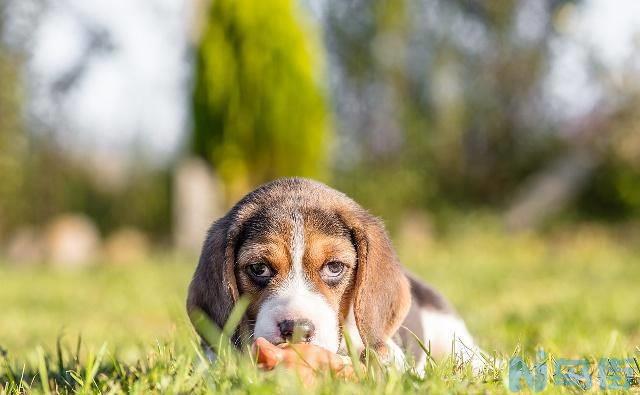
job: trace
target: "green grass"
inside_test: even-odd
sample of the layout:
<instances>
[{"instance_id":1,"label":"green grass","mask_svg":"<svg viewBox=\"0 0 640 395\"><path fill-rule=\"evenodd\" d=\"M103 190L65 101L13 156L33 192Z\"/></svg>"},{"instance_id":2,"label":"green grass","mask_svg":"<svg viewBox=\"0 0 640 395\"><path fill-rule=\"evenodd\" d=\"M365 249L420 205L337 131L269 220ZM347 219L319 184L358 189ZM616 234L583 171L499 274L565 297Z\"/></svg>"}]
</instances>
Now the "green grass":
<instances>
[{"instance_id":1,"label":"green grass","mask_svg":"<svg viewBox=\"0 0 640 395\"><path fill-rule=\"evenodd\" d=\"M36 268L20 269L0 264L0 347L0 387L7 392L128 392L301 393L353 393L390 394L423 392L507 392L506 370L491 370L476 376L452 361L444 361L428 370L425 379L413 374L373 370L355 383L329 377L320 378L316 387L303 387L290 372L259 373L248 355L240 356L226 350L215 365L209 365L198 353L197 341L184 313L185 292L195 261L164 258L151 263L128 267L101 267L75 272ZM531 360L537 347L542 347L554 358L588 358L594 368L599 357L640 357L640 246L594 228L583 228L542 238L534 235L507 236L488 226L462 227L448 239L399 242L401 259L410 270L438 287L451 299L483 348L506 359L516 352ZM546 392L573 392L569 389L549 383ZM640 377L640 367L634 371L636 386Z\"/></svg>"}]
</instances>

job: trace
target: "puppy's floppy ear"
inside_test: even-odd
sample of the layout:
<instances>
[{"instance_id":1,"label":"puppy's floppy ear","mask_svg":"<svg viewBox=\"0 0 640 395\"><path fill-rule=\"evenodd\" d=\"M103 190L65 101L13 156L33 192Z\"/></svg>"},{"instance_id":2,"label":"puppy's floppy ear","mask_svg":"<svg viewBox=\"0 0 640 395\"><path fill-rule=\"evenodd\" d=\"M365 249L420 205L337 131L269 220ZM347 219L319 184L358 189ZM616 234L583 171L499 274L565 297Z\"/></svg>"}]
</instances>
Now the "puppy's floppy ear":
<instances>
[{"instance_id":1,"label":"puppy's floppy ear","mask_svg":"<svg viewBox=\"0 0 640 395\"><path fill-rule=\"evenodd\" d=\"M403 272L390 240L381 222L376 218L365 212L361 212L347 217L347 225L351 227L352 237L357 251L357 269L355 283L353 307L356 323L364 344L377 351L382 358L387 360L391 357L386 343L399 328L407 314L411 303L410 286L408 280Z\"/></svg>"},{"instance_id":2,"label":"puppy's floppy ear","mask_svg":"<svg viewBox=\"0 0 640 395\"><path fill-rule=\"evenodd\" d=\"M226 322L239 296L235 276L235 246L240 230L238 225L234 225L235 221L229 215L215 222L210 229L207 235L196 270L189 287L187 302L187 310L191 319L195 318L194 313L199 310L208 316L218 327L222 328Z\"/></svg>"}]
</instances>

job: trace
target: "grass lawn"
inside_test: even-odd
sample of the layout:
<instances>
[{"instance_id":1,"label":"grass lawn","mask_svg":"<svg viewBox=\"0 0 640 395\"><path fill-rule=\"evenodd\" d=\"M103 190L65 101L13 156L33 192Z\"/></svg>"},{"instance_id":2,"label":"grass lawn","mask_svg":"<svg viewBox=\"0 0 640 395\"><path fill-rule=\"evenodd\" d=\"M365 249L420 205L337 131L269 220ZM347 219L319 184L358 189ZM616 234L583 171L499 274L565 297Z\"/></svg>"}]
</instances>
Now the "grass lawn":
<instances>
[{"instance_id":1,"label":"grass lawn","mask_svg":"<svg viewBox=\"0 0 640 395\"><path fill-rule=\"evenodd\" d=\"M197 355L196 341L183 309L186 288L196 260L162 258L149 263L128 267L103 266L81 271L69 272L38 268L16 268L0 264L0 391L15 392L125 392L316 393L330 394L343 393L486 392L508 392L507 370L489 370L477 377L451 360L429 367L425 379L410 373L382 372L374 369L355 382L328 377L320 378L314 387L303 387L290 372L257 373L250 358L227 352L211 367ZM596 361L602 357L640 359L640 246L592 228L585 228L553 236L510 236L476 226L459 232L444 240L400 243L399 254L409 269L438 287L451 299L483 348L506 359L517 353L530 360L539 346L553 358L588 358L593 377L597 377ZM571 388L555 385L550 375L547 392L573 392ZM640 366L634 367L631 390L639 391ZM598 390L598 382L594 378L592 391Z\"/></svg>"}]
</instances>

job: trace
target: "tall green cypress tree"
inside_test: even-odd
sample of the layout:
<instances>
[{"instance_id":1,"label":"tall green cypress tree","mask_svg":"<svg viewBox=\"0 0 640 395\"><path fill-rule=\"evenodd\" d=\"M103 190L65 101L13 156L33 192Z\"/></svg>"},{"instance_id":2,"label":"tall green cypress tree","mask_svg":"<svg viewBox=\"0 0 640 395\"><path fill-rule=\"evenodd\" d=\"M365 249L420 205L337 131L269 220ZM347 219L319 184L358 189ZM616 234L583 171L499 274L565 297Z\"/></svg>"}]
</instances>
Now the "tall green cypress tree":
<instances>
[{"instance_id":1,"label":"tall green cypress tree","mask_svg":"<svg viewBox=\"0 0 640 395\"><path fill-rule=\"evenodd\" d=\"M321 76L319 69L321 49L315 37L305 24L294 0L212 0L198 48L193 99L194 131L192 145L194 151L211 162L229 188L228 197L235 198L249 187L276 177L294 175L324 178L327 172L328 122L324 92L319 80Z\"/></svg>"}]
</instances>

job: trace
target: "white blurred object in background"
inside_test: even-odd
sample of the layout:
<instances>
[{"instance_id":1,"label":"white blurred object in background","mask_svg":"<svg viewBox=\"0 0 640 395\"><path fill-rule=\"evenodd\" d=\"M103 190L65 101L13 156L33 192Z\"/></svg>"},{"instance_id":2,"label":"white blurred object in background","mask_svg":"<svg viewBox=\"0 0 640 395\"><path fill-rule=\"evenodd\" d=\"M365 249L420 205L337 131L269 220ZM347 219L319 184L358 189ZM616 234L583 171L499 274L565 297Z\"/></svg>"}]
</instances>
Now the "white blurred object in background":
<instances>
[{"instance_id":1,"label":"white blurred object in background","mask_svg":"<svg viewBox=\"0 0 640 395\"><path fill-rule=\"evenodd\" d=\"M174 179L173 194L174 203L173 208L173 219L174 223L173 231L175 246L180 250L195 254L199 253L207 231L212 222L220 215L223 199L223 191L221 182L211 171L207 163L199 159L192 158L184 161L177 166Z\"/></svg>"}]
</instances>

